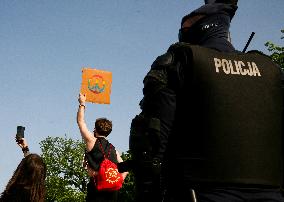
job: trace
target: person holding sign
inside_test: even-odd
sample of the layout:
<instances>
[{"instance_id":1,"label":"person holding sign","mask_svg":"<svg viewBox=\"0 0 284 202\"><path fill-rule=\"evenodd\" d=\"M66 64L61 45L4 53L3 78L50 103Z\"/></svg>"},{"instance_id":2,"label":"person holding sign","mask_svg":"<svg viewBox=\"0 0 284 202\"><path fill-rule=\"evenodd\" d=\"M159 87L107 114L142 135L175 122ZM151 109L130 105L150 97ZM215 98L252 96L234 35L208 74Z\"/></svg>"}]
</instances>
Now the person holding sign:
<instances>
[{"instance_id":1,"label":"person holding sign","mask_svg":"<svg viewBox=\"0 0 284 202\"><path fill-rule=\"evenodd\" d=\"M88 184L86 201L89 202L93 201L100 202L113 202L117 201L117 197L118 191L98 191L95 187L94 177L96 176L100 164L103 159L103 154L100 148L101 144L105 151L109 151L110 144L108 140L106 139L112 130L112 122L105 118L100 118L96 119L94 131L90 132L86 124L85 120L85 116L86 102L87 98L85 94L80 93L78 98L79 106L77 114L77 122L81 135L85 142L86 148L86 154L87 160L84 165L90 177L90 181ZM123 161L118 151L113 147L110 152L109 159L115 163L119 163ZM127 172L122 173L123 179L125 179Z\"/></svg>"}]
</instances>

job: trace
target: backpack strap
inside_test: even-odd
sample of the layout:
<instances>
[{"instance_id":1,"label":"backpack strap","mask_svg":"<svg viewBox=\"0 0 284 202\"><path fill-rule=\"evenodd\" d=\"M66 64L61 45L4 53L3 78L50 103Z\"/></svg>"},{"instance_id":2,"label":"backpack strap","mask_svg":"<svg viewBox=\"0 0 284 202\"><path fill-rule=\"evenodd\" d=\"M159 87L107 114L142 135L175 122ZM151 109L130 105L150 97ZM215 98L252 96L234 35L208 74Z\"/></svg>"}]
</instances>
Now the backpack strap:
<instances>
[{"instance_id":1,"label":"backpack strap","mask_svg":"<svg viewBox=\"0 0 284 202\"><path fill-rule=\"evenodd\" d=\"M104 158L109 158L110 157L110 153L112 148L112 144L110 143L109 142L110 147L108 151L108 153L107 157L102 146L102 144L99 138L98 138L100 146L100 148L104 156Z\"/></svg>"}]
</instances>

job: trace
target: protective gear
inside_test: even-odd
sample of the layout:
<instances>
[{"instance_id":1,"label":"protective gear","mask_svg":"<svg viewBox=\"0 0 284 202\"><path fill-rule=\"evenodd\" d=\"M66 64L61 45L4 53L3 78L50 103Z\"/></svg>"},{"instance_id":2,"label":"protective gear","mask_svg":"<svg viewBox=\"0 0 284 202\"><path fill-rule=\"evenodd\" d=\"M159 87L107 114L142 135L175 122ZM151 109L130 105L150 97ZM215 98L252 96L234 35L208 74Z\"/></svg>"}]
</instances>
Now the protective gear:
<instances>
[{"instance_id":1,"label":"protective gear","mask_svg":"<svg viewBox=\"0 0 284 202\"><path fill-rule=\"evenodd\" d=\"M283 169L282 148L282 125L283 101L279 68L267 57L255 52L247 53L237 52L231 44L226 39L230 23L238 6L224 3L206 4L183 18L182 23L193 15L204 15L187 30L183 30L185 35L181 35L183 43L177 43L170 47L167 52L156 60L144 80L144 96L141 106L143 117L159 119L160 125L160 141L158 155L152 155L161 159L161 183L166 201L180 201L181 196L190 196L192 189L212 187L217 188L222 187L226 189L230 186L246 190L245 187L260 188L264 186L273 187L281 187L283 183L282 178ZM138 184L138 193L142 198L144 190L150 190L150 193L161 193L152 191L150 186L145 189L145 185L154 184L153 170L145 168L149 165L145 160L144 166L139 166L134 174ZM189 44L190 36L194 36L193 43L198 43L198 46ZM149 171L149 174L145 174L144 170ZM135 144L131 147L135 151ZM198 37L199 30L202 34ZM185 25L191 24L187 21Z\"/></svg>"},{"instance_id":2,"label":"protective gear","mask_svg":"<svg viewBox=\"0 0 284 202\"><path fill-rule=\"evenodd\" d=\"M174 125L167 148L167 158L169 170L181 169L179 176L168 173L171 184L200 184L204 183L215 184L258 184L267 186L278 187L282 185L282 103L281 76L279 68L267 57L257 52L241 53L224 53L198 46L191 45L184 43L177 43L168 50L174 54L185 56L187 63L182 63L185 75L185 81L178 94ZM184 117L188 115L192 117L190 121ZM176 167L177 162L180 167Z\"/></svg>"},{"instance_id":3,"label":"protective gear","mask_svg":"<svg viewBox=\"0 0 284 202\"><path fill-rule=\"evenodd\" d=\"M189 14L183 17L181 23L181 28L179 31L179 42L185 42L193 44L197 44L204 47L213 48L220 51L231 52L235 50L234 48L228 40L230 23L237 9L237 6L233 4L218 3L214 4L210 3L202 6ZM184 23L186 20L196 18L197 16L201 16L199 20L193 22L193 24L189 27L182 27Z\"/></svg>"},{"instance_id":4,"label":"protective gear","mask_svg":"<svg viewBox=\"0 0 284 202\"><path fill-rule=\"evenodd\" d=\"M230 2L226 3L221 1L220 3L212 3L206 4L193 11L187 15L182 18L181 25L183 24L185 20L194 16L199 15L204 15L208 17L213 15L217 15L221 14L229 16L231 21L234 16L237 9L238 9L237 2Z\"/></svg>"},{"instance_id":5,"label":"protective gear","mask_svg":"<svg viewBox=\"0 0 284 202\"><path fill-rule=\"evenodd\" d=\"M136 201L160 201L160 173L161 165L160 160L156 156L158 153L160 146L160 120L155 118L147 118L141 114L135 117L132 121L129 141L130 151L133 161L135 164L132 171L133 171L135 177L136 191Z\"/></svg>"},{"instance_id":6,"label":"protective gear","mask_svg":"<svg viewBox=\"0 0 284 202\"><path fill-rule=\"evenodd\" d=\"M144 100L142 104L142 114L151 117L157 117L160 121L160 152L162 180L161 187L166 183L166 190L176 190L177 195L182 191L177 185L184 186L184 190L204 185L223 186L263 186L280 187L282 183L282 171L281 146L282 95L280 79L280 70L268 57L256 52L243 53L239 52L231 53L226 53L186 43L177 43L170 47L167 53L159 57L153 64L144 81ZM144 182L154 182L142 173L136 178ZM159 72L160 77L152 73ZM148 180L143 181L143 176Z\"/></svg>"},{"instance_id":7,"label":"protective gear","mask_svg":"<svg viewBox=\"0 0 284 202\"><path fill-rule=\"evenodd\" d=\"M171 72L171 68L173 64L173 59L171 54L168 53L158 57L152 65L151 69L148 73L144 80L144 86L143 90L144 98L140 101L140 106L143 112L138 115L132 120L129 140L130 152L139 160L151 160L151 162L153 158L161 158L160 154L163 147L163 134L161 134L161 120L169 116L167 115L172 113L168 113L160 114L156 113L159 106L152 105L152 102L148 101L156 97L161 100L159 93L165 89L169 83L168 81L169 75Z\"/></svg>"},{"instance_id":8,"label":"protective gear","mask_svg":"<svg viewBox=\"0 0 284 202\"><path fill-rule=\"evenodd\" d=\"M132 121L131 127L129 144L131 153L136 159L145 160L151 160L158 152L160 141L160 120L155 118L148 118L140 114L135 117Z\"/></svg>"},{"instance_id":9,"label":"protective gear","mask_svg":"<svg viewBox=\"0 0 284 202\"><path fill-rule=\"evenodd\" d=\"M173 109L162 113L156 113L160 107L173 102L173 99L167 99L167 103L160 102L160 106L155 106L155 103L150 102L151 99L163 100L165 94L161 93L169 84L168 80L173 62L171 54L166 54L157 58L144 80L144 90L143 88L144 98L140 104L143 113L136 116L132 121L129 141L130 151L133 161L133 169L136 185L136 201L160 201L162 193L161 184L161 160L166 148L167 134L161 132L161 130L166 131L164 119L166 118L171 122L172 120L167 117L172 116ZM163 127L161 129L161 122L163 123Z\"/></svg>"}]
</instances>

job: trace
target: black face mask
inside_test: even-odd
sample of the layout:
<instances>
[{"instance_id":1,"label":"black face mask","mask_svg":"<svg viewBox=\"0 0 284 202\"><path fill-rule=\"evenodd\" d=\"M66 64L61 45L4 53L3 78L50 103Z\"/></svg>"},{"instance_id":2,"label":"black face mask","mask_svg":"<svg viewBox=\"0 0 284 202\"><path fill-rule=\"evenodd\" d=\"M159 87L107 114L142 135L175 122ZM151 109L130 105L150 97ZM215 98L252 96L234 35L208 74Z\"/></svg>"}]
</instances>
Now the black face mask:
<instances>
[{"instance_id":1,"label":"black face mask","mask_svg":"<svg viewBox=\"0 0 284 202\"><path fill-rule=\"evenodd\" d=\"M219 24L217 23L212 22L212 23L205 24L201 24L197 23L191 27L187 27L179 29L179 31L178 38L180 42L185 42L193 44L199 44L201 39L202 39L202 36L204 36L211 30L219 26Z\"/></svg>"},{"instance_id":2,"label":"black face mask","mask_svg":"<svg viewBox=\"0 0 284 202\"><path fill-rule=\"evenodd\" d=\"M185 42L193 44L201 44L205 41L209 39L215 39L222 38L226 39L228 35L229 24L230 20L228 16L222 15L215 15L213 16L207 17L202 19L198 21L192 26L188 28L181 28L179 31L179 41L181 42Z\"/></svg>"}]
</instances>

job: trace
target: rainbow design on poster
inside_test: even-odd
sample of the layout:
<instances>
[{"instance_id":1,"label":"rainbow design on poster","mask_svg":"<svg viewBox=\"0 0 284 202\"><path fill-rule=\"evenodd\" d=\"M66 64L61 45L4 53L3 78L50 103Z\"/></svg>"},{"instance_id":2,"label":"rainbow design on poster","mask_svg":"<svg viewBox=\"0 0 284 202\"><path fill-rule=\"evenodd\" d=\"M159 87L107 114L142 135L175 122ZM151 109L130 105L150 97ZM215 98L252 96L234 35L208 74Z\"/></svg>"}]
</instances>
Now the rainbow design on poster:
<instances>
[{"instance_id":1,"label":"rainbow design on poster","mask_svg":"<svg viewBox=\"0 0 284 202\"><path fill-rule=\"evenodd\" d=\"M89 79L88 80L88 89L92 92L96 94L98 94L104 92L106 88L106 83L102 76L100 75L95 75ZM92 82L93 84L93 85L91 84Z\"/></svg>"},{"instance_id":2,"label":"rainbow design on poster","mask_svg":"<svg viewBox=\"0 0 284 202\"><path fill-rule=\"evenodd\" d=\"M89 102L101 104L110 104L110 98L112 82L112 72L107 71L103 70L99 70L94 68L83 68L82 71L82 80L80 92L81 93L86 95L86 102Z\"/></svg>"}]
</instances>

